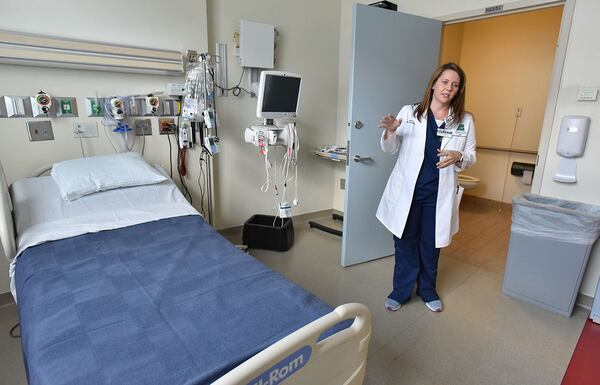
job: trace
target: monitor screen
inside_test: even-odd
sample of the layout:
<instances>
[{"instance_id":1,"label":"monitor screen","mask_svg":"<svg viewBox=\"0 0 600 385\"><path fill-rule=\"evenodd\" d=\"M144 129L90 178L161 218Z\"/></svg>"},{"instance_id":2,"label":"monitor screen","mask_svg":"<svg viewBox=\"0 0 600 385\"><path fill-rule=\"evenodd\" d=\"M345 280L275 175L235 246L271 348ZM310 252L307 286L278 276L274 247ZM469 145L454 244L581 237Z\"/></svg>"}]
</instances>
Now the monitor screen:
<instances>
[{"instance_id":1,"label":"monitor screen","mask_svg":"<svg viewBox=\"0 0 600 385\"><path fill-rule=\"evenodd\" d=\"M292 117L296 116L297 112L301 83L301 78L297 75L291 74L266 72L262 77L260 86L257 112L259 117L269 118L286 117Z\"/></svg>"}]
</instances>

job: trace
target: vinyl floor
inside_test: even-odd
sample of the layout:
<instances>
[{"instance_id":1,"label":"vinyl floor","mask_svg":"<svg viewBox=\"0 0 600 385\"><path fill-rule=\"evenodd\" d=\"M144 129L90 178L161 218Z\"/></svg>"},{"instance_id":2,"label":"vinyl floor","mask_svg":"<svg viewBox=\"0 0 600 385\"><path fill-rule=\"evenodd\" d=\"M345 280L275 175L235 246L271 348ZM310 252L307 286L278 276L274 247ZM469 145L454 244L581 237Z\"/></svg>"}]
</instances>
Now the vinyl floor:
<instances>
[{"instance_id":1,"label":"vinyl floor","mask_svg":"<svg viewBox=\"0 0 600 385\"><path fill-rule=\"evenodd\" d=\"M566 318L511 298L502 294L504 267L510 232L510 211L500 211L496 206L465 201L461 206L461 229L450 246L441 251L438 276L438 290L444 304L444 312L431 313L419 299L414 298L397 312L385 311L383 304L391 288L393 256L345 268L340 267L341 238L309 227L306 221L295 221L295 245L286 253L263 250L250 250L252 255L334 306L349 302L359 302L368 306L374 318L365 385L391 385L395 384L432 385L543 385L560 384L589 312L577 306L571 318ZM26 385L19 340L8 337L9 328L18 320L16 305L0 306L0 385ZM323 215L317 222L340 228L341 223ZM231 235L230 241L240 243L240 235Z\"/></svg>"}]
</instances>

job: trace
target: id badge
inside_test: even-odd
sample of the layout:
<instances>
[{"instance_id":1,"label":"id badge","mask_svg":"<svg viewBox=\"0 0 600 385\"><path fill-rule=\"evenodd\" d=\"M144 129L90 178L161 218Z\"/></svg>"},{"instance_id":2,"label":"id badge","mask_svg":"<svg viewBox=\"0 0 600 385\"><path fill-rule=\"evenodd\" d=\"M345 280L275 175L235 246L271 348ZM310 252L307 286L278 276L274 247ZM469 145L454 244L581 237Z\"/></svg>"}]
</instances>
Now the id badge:
<instances>
[{"instance_id":1,"label":"id badge","mask_svg":"<svg viewBox=\"0 0 600 385\"><path fill-rule=\"evenodd\" d=\"M453 129L439 128L437 130L437 135L438 137L442 137L451 138L453 135L454 130Z\"/></svg>"},{"instance_id":2,"label":"id badge","mask_svg":"<svg viewBox=\"0 0 600 385\"><path fill-rule=\"evenodd\" d=\"M454 135L458 137L466 137L467 135L467 129L463 123L460 123L456 129L454 131Z\"/></svg>"}]
</instances>

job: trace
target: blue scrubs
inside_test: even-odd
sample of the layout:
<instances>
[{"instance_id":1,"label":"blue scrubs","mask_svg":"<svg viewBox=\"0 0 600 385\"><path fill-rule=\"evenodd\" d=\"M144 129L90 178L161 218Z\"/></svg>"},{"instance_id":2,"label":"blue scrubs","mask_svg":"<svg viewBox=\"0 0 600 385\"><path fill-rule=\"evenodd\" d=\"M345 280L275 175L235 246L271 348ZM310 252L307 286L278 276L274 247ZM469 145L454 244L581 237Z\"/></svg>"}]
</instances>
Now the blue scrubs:
<instances>
[{"instance_id":1,"label":"blue scrubs","mask_svg":"<svg viewBox=\"0 0 600 385\"><path fill-rule=\"evenodd\" d=\"M440 249L435 247L436 206L439 180L439 170L436 165L439 160L438 152L441 142L441 137L436 136L438 127L433 114L429 109L427 119L427 131L423 162L417 180L411 206L403 234L401 238L394 236L395 252L395 264L393 282L393 291L388 297L403 304L409 300L416 282L417 288L417 293L425 303L440 299L435 289ZM444 128L444 123L438 128Z\"/></svg>"}]
</instances>

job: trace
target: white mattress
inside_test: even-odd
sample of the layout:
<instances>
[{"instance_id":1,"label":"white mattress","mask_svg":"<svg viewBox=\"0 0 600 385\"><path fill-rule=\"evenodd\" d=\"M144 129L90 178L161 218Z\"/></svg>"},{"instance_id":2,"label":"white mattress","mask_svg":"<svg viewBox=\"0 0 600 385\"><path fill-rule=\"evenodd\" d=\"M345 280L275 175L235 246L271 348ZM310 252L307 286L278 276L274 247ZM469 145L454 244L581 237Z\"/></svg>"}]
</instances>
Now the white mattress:
<instances>
[{"instance_id":1,"label":"white mattress","mask_svg":"<svg viewBox=\"0 0 600 385\"><path fill-rule=\"evenodd\" d=\"M200 215L187 201L171 180L152 185L116 189L92 194L73 201L66 201L61 198L58 186L52 177L29 178L16 181L11 185L11 193L14 210L15 227L17 231L16 256L11 263L10 272L11 282L14 274L14 265L18 257L26 248L49 241L67 238L83 234L125 227L166 218L189 215ZM16 299L12 283L11 290Z\"/></svg>"}]
</instances>

